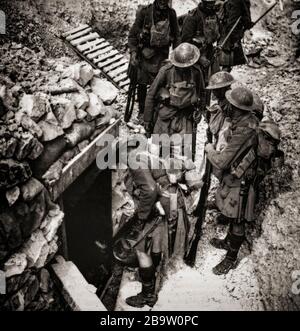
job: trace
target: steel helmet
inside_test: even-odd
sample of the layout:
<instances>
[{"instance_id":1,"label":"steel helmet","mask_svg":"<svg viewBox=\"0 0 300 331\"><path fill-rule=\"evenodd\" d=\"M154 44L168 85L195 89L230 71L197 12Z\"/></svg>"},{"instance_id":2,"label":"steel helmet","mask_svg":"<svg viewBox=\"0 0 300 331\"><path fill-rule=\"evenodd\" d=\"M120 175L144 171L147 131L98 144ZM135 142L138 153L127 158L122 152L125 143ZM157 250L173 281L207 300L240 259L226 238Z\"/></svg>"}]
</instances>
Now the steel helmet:
<instances>
[{"instance_id":1,"label":"steel helmet","mask_svg":"<svg viewBox=\"0 0 300 331\"><path fill-rule=\"evenodd\" d=\"M200 57L200 52L198 48L194 45L187 43L183 43L180 45L171 53L170 60L173 65L180 68L185 68L190 67L197 63Z\"/></svg>"},{"instance_id":2,"label":"steel helmet","mask_svg":"<svg viewBox=\"0 0 300 331\"><path fill-rule=\"evenodd\" d=\"M226 87L230 87L235 81L234 77L229 73L224 71L221 71L211 76L207 89L210 90L220 89Z\"/></svg>"},{"instance_id":3,"label":"steel helmet","mask_svg":"<svg viewBox=\"0 0 300 331\"><path fill-rule=\"evenodd\" d=\"M256 106L254 102L254 100L253 93L248 89L244 87L237 87L236 89L230 90L226 92L226 98L230 104L241 110L250 111L251 111L255 110Z\"/></svg>"}]
</instances>

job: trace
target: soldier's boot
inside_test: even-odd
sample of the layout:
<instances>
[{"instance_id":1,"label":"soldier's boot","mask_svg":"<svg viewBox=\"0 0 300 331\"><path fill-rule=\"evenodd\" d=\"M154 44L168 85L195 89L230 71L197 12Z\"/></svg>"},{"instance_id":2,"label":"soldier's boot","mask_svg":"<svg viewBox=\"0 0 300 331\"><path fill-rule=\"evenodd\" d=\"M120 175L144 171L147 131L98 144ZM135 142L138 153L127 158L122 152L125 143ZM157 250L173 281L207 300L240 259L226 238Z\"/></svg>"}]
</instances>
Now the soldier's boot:
<instances>
[{"instance_id":1,"label":"soldier's boot","mask_svg":"<svg viewBox=\"0 0 300 331\"><path fill-rule=\"evenodd\" d=\"M132 307L138 308L142 308L147 305L151 307L152 307L156 304L157 300L157 296L155 292L155 285L156 281L155 274L155 268L156 267L152 266L148 268L139 268L141 283L142 281L142 292L138 294L135 296L130 297L126 299L126 303Z\"/></svg>"},{"instance_id":2,"label":"soldier's boot","mask_svg":"<svg viewBox=\"0 0 300 331\"><path fill-rule=\"evenodd\" d=\"M143 123L143 119L144 115L145 104L147 92L147 85L141 84L138 85L137 94L138 102L139 106L139 110L138 119L141 124Z\"/></svg>"},{"instance_id":3,"label":"soldier's boot","mask_svg":"<svg viewBox=\"0 0 300 331\"><path fill-rule=\"evenodd\" d=\"M237 260L239 251L245 239L245 236L239 236L232 234L230 237L229 244L229 248L226 256L223 261L214 268L213 269L213 273L216 275L223 275L228 274L229 271L233 269L237 266Z\"/></svg>"},{"instance_id":4,"label":"soldier's boot","mask_svg":"<svg viewBox=\"0 0 300 331\"><path fill-rule=\"evenodd\" d=\"M230 233L228 233L226 237L224 239L214 238L210 241L210 244L217 249L223 250L227 250L228 251L230 247L229 244Z\"/></svg>"}]
</instances>

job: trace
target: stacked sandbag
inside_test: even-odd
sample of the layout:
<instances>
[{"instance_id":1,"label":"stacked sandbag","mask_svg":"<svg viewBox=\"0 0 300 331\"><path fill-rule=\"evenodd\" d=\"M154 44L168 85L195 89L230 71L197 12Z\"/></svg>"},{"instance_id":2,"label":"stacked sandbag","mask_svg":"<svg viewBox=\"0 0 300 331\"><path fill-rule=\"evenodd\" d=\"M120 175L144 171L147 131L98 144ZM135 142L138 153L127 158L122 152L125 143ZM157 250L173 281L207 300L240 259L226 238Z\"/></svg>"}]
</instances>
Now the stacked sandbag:
<instances>
[{"instance_id":1,"label":"stacked sandbag","mask_svg":"<svg viewBox=\"0 0 300 331\"><path fill-rule=\"evenodd\" d=\"M31 90L26 94L23 89L16 88L10 82L4 87L0 86L1 111L0 116L0 269L6 273L7 294L0 297L0 307L4 310L32 310L46 309L53 300L53 284L46 268L57 252L59 246L58 231L63 221L64 214L52 200L49 192L52 185L60 179L63 169L75 156L86 148L108 125L113 123L119 115L111 104L117 96L110 94L108 99L102 100L99 96L99 91L93 90L91 84L96 74L90 65L79 63L53 73L53 78L47 77L48 83Z\"/></svg>"}]
</instances>

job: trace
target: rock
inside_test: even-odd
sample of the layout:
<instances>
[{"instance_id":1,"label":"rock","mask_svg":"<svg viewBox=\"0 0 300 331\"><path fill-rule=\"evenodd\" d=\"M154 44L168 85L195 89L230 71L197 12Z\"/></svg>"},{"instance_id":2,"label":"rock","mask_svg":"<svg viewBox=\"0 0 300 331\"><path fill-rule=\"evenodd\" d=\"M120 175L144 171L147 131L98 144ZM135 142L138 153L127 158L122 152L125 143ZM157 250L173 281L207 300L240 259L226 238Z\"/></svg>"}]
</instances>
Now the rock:
<instances>
[{"instance_id":1,"label":"rock","mask_svg":"<svg viewBox=\"0 0 300 331\"><path fill-rule=\"evenodd\" d=\"M41 255L44 246L48 245L46 240L41 230L38 230L32 234L30 238L24 245L21 252L26 255L29 269L30 268L36 265L37 262Z\"/></svg>"},{"instance_id":2,"label":"rock","mask_svg":"<svg viewBox=\"0 0 300 331\"><path fill-rule=\"evenodd\" d=\"M48 142L53 140L63 135L65 133L64 132L61 127L56 118L52 112L53 111L49 111L46 115L38 124L39 126L43 132L42 141L44 142Z\"/></svg>"},{"instance_id":3,"label":"rock","mask_svg":"<svg viewBox=\"0 0 300 331\"><path fill-rule=\"evenodd\" d=\"M36 160L43 152L44 148L43 144L40 142L35 138L34 137L32 144L33 145L32 150L28 155L28 159L32 160Z\"/></svg>"},{"instance_id":4,"label":"rock","mask_svg":"<svg viewBox=\"0 0 300 331\"><path fill-rule=\"evenodd\" d=\"M64 164L59 160L57 160L48 170L42 177L44 182L47 186L51 186L52 185L59 180L63 171Z\"/></svg>"},{"instance_id":5,"label":"rock","mask_svg":"<svg viewBox=\"0 0 300 331\"><path fill-rule=\"evenodd\" d=\"M286 60L281 57L275 57L273 58L266 58L268 64L269 64L277 68L284 66L286 64Z\"/></svg>"},{"instance_id":6,"label":"rock","mask_svg":"<svg viewBox=\"0 0 300 331\"><path fill-rule=\"evenodd\" d=\"M40 290L44 293L48 293L50 291L52 283L51 285L51 282L50 275L47 269L43 268L40 273Z\"/></svg>"},{"instance_id":7,"label":"rock","mask_svg":"<svg viewBox=\"0 0 300 331\"><path fill-rule=\"evenodd\" d=\"M52 109L55 116L63 129L66 129L70 127L76 119L76 114L75 107L72 101L69 100L65 98L59 97L53 97L51 100Z\"/></svg>"},{"instance_id":8,"label":"rock","mask_svg":"<svg viewBox=\"0 0 300 331\"><path fill-rule=\"evenodd\" d=\"M78 144L79 151L82 152L89 144L89 140L86 140L82 141L82 142Z\"/></svg>"},{"instance_id":9,"label":"rock","mask_svg":"<svg viewBox=\"0 0 300 331\"><path fill-rule=\"evenodd\" d=\"M34 139L33 135L29 132L22 132L19 140L18 145L15 152L15 158L19 161L25 160L32 151L32 150L34 146Z\"/></svg>"},{"instance_id":10,"label":"rock","mask_svg":"<svg viewBox=\"0 0 300 331\"><path fill-rule=\"evenodd\" d=\"M21 253L16 253L18 254L14 254L4 265L4 269L6 276L6 278L10 278L10 277L22 274L25 270L27 266L27 260L26 255Z\"/></svg>"},{"instance_id":11,"label":"rock","mask_svg":"<svg viewBox=\"0 0 300 331\"><path fill-rule=\"evenodd\" d=\"M31 134L39 139L42 137L43 133L43 132L36 122L35 122L27 115L19 111L18 111L15 116L17 123L22 126L25 130L28 130Z\"/></svg>"},{"instance_id":12,"label":"rock","mask_svg":"<svg viewBox=\"0 0 300 331\"><path fill-rule=\"evenodd\" d=\"M67 132L65 137L69 146L70 147L74 147L84 140L88 139L92 134L95 129L94 124L90 123L74 123L71 129Z\"/></svg>"},{"instance_id":13,"label":"rock","mask_svg":"<svg viewBox=\"0 0 300 331\"><path fill-rule=\"evenodd\" d=\"M34 200L29 203L20 202L16 204L15 208L15 212L22 220L20 225L21 227L23 238L28 239L34 231L35 231L40 227L41 223L44 219L49 209L48 196L49 194L45 188Z\"/></svg>"},{"instance_id":14,"label":"rock","mask_svg":"<svg viewBox=\"0 0 300 331\"><path fill-rule=\"evenodd\" d=\"M12 159L8 159L6 160L0 160L0 189L8 189L20 184L21 184L28 180L32 175L31 169L30 168L27 162L22 163Z\"/></svg>"},{"instance_id":15,"label":"rock","mask_svg":"<svg viewBox=\"0 0 300 331\"><path fill-rule=\"evenodd\" d=\"M27 114L30 118L36 122L40 120L41 117L51 110L49 100L47 95L43 93L36 93L35 95L31 95L25 94L20 101L19 107L21 112Z\"/></svg>"},{"instance_id":16,"label":"rock","mask_svg":"<svg viewBox=\"0 0 300 331\"><path fill-rule=\"evenodd\" d=\"M89 98L85 90L71 78L66 78L61 81L59 85L61 89L66 89L77 88L78 92L65 94L61 96L73 102L74 105L76 109L78 109L85 110L89 105Z\"/></svg>"},{"instance_id":17,"label":"rock","mask_svg":"<svg viewBox=\"0 0 300 331\"><path fill-rule=\"evenodd\" d=\"M6 192L6 198L10 207L14 205L18 199L20 195L20 191L19 187L15 186L17 187L15 187L11 189Z\"/></svg>"},{"instance_id":18,"label":"rock","mask_svg":"<svg viewBox=\"0 0 300 331\"><path fill-rule=\"evenodd\" d=\"M89 93L90 104L86 110L86 111L88 114L90 119L92 120L101 114L104 115L105 111L105 107L102 101L97 95L93 93Z\"/></svg>"},{"instance_id":19,"label":"rock","mask_svg":"<svg viewBox=\"0 0 300 331\"><path fill-rule=\"evenodd\" d=\"M24 295L22 291L19 291L10 298L9 303L9 310L12 311L24 311L25 309L25 300Z\"/></svg>"},{"instance_id":20,"label":"rock","mask_svg":"<svg viewBox=\"0 0 300 331\"><path fill-rule=\"evenodd\" d=\"M76 116L78 121L80 122L84 120L87 116L88 115L87 112L83 111L85 110L80 109L76 109Z\"/></svg>"},{"instance_id":21,"label":"rock","mask_svg":"<svg viewBox=\"0 0 300 331\"><path fill-rule=\"evenodd\" d=\"M91 85L93 93L97 95L103 102L105 105L109 105L113 103L117 97L119 92L117 88L111 83L105 80L98 78L94 77L91 82Z\"/></svg>"},{"instance_id":22,"label":"rock","mask_svg":"<svg viewBox=\"0 0 300 331\"><path fill-rule=\"evenodd\" d=\"M71 78L77 82L80 86L85 87L93 77L94 75L94 71L91 65L88 64L84 62L83 62L71 66L64 71L62 75L63 78Z\"/></svg>"},{"instance_id":23,"label":"rock","mask_svg":"<svg viewBox=\"0 0 300 331\"><path fill-rule=\"evenodd\" d=\"M34 172L36 178L41 179L42 177L45 173L50 167L50 166L58 160L64 152L67 146L67 143L63 136L60 137L52 141L45 143L43 153L39 156L40 157L33 162L32 163L32 168Z\"/></svg>"},{"instance_id":24,"label":"rock","mask_svg":"<svg viewBox=\"0 0 300 331\"><path fill-rule=\"evenodd\" d=\"M26 184L22 185L20 189L21 191L21 195L24 201L27 202L31 201L39 194L40 194L44 187L38 180L32 177Z\"/></svg>"},{"instance_id":25,"label":"rock","mask_svg":"<svg viewBox=\"0 0 300 331\"><path fill-rule=\"evenodd\" d=\"M0 216L0 233L1 243L5 243L9 249L13 250L21 246L23 241L19 219L18 220L12 210L8 210L6 211L1 213Z\"/></svg>"},{"instance_id":26,"label":"rock","mask_svg":"<svg viewBox=\"0 0 300 331\"><path fill-rule=\"evenodd\" d=\"M38 278L34 275L31 275L29 279L26 284L22 290L22 291L24 294L25 304L24 302L25 308L34 301L34 300L38 293L39 289L39 282Z\"/></svg>"},{"instance_id":27,"label":"rock","mask_svg":"<svg viewBox=\"0 0 300 331\"><path fill-rule=\"evenodd\" d=\"M63 221L64 217L64 213L58 208L56 210L52 210L47 216L41 226L44 235L48 242L51 242L54 238L57 233L58 228L59 228Z\"/></svg>"}]
</instances>

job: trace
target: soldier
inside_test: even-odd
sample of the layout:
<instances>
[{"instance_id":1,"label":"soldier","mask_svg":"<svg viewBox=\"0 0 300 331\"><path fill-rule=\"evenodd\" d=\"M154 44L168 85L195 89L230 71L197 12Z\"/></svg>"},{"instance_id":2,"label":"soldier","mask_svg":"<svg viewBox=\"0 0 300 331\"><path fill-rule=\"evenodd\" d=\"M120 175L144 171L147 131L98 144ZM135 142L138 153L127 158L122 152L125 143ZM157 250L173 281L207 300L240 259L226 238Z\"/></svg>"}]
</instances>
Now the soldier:
<instances>
[{"instance_id":1,"label":"soldier","mask_svg":"<svg viewBox=\"0 0 300 331\"><path fill-rule=\"evenodd\" d=\"M215 52L213 44L219 40L220 36L220 24L215 5L216 5L216 0L203 0L198 6L198 7L190 12L184 21L182 30L181 41L191 43L199 47L201 55L199 62L203 69L205 74L205 80L207 86L211 75L219 71L218 59L213 57Z\"/></svg>"},{"instance_id":2,"label":"soldier","mask_svg":"<svg viewBox=\"0 0 300 331\"><path fill-rule=\"evenodd\" d=\"M246 60L241 41L243 39L245 31L250 29L254 26L251 20L250 4L250 0L225 0L221 12L221 23L222 29L220 43L223 41L238 19L241 17L241 20L225 45L222 50L219 61L220 61L220 66L226 71L230 72L233 66L245 64Z\"/></svg>"},{"instance_id":3,"label":"soldier","mask_svg":"<svg viewBox=\"0 0 300 331\"><path fill-rule=\"evenodd\" d=\"M162 68L149 90L146 100L144 119L145 130L149 136L153 133L158 135L165 134L171 135L175 134L186 135L192 135L193 131L193 122L200 122L201 118L201 112L206 108L206 96L205 85L201 68L196 64L200 57L200 50L195 46L187 43L183 43L174 50L171 55L171 63ZM169 98L162 103L158 103L158 109L156 106L156 101L162 88L168 92Z\"/></svg>"},{"instance_id":4,"label":"soldier","mask_svg":"<svg viewBox=\"0 0 300 331\"><path fill-rule=\"evenodd\" d=\"M179 31L177 17L175 10L169 7L169 0L155 0L153 4L145 6L138 10L135 21L129 33L128 44L131 55L131 66L138 68L138 78L137 76L138 88L139 116L141 119L144 112L145 102L147 91L147 86L151 85L164 62L169 56L169 49L172 44L174 49L178 45Z\"/></svg>"},{"instance_id":5,"label":"soldier","mask_svg":"<svg viewBox=\"0 0 300 331\"><path fill-rule=\"evenodd\" d=\"M208 109L210 115L209 118L209 127L212 134L214 138L214 143L216 147L216 151L221 152L227 145L227 134L231 126L231 120L229 116L230 112L230 104L226 98L226 92L230 89L232 85L235 81L233 76L229 73L222 71L213 75L210 79L209 85L207 89L212 91L213 94L217 101L217 103L210 107ZM209 209L218 209L216 205L215 201L211 201L207 204ZM213 173L216 177L220 179L222 174L223 173L217 170L219 169L213 168ZM224 221L221 214L216 218L217 223L223 223Z\"/></svg>"},{"instance_id":6,"label":"soldier","mask_svg":"<svg viewBox=\"0 0 300 331\"><path fill-rule=\"evenodd\" d=\"M210 111L210 129L214 137L217 145L216 150L221 151L226 144L224 134L224 132L228 129L230 120L228 116L230 109L230 105L226 98L226 92L230 89L232 85L235 81L232 75L226 72L221 71L213 75L210 80L207 90L211 90L217 101L217 103L207 109Z\"/></svg>"},{"instance_id":7,"label":"soldier","mask_svg":"<svg viewBox=\"0 0 300 331\"><path fill-rule=\"evenodd\" d=\"M128 155L129 174L135 188L139 190L139 194L136 213L134 217L136 222L134 227L126 238L130 240L136 240L145 234L152 225L154 216L154 207L159 201L160 213L164 220L168 221L168 234L171 230L180 228L179 221L179 211L184 209L184 205L178 191L178 182L185 182L190 189L199 189L202 184L200 175L196 170L194 164L186 160L172 159L165 160L159 159L157 155L150 150L139 151L144 148L136 149L138 141L134 139L127 144L131 146ZM140 279L142 283L142 292L135 296L126 299L127 304L131 306L141 308L147 305L153 307L157 300L155 286L157 269L161 261L163 249L163 241L165 237L166 223L164 222L157 225L152 233L150 234L133 250L125 246L128 241L121 240L115 245L114 252L115 257L120 261L133 267L139 267ZM189 228L186 215L181 224L181 229L184 233L182 239L187 241L187 235ZM169 248L169 258L173 253L175 248L175 240L171 236L167 245ZM134 167L135 160L138 160L140 166ZM171 203L172 197L175 197L176 203ZM130 194L134 195L133 190ZM179 240L181 244L183 240Z\"/></svg>"},{"instance_id":8,"label":"soldier","mask_svg":"<svg viewBox=\"0 0 300 331\"><path fill-rule=\"evenodd\" d=\"M226 92L226 98L231 105L231 109L229 113L232 123L231 130L227 137L227 146L219 153L212 144L208 144L205 149L209 160L213 166L222 172L221 184L216 193L216 202L217 206L224 218L230 220L230 227L227 237L223 240L214 238L211 243L215 248L227 250L227 254L224 260L212 270L217 275L226 274L236 266L238 254L241 246L245 239L245 222L253 220L254 202L248 196L249 191L253 189L253 183L256 175L257 157L256 152L258 141L256 130L258 123L257 119L252 112L255 107L253 95L249 89L239 87Z\"/></svg>"}]
</instances>

